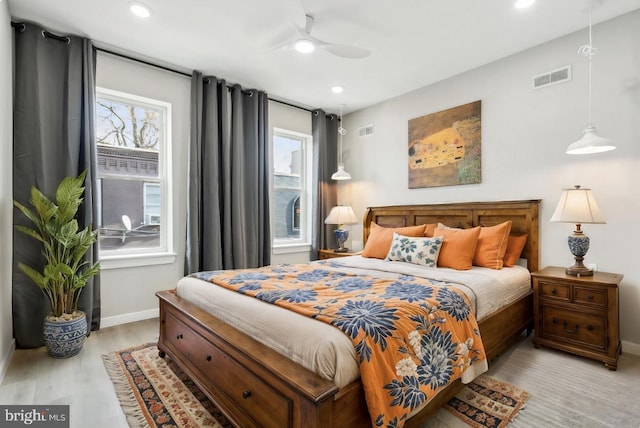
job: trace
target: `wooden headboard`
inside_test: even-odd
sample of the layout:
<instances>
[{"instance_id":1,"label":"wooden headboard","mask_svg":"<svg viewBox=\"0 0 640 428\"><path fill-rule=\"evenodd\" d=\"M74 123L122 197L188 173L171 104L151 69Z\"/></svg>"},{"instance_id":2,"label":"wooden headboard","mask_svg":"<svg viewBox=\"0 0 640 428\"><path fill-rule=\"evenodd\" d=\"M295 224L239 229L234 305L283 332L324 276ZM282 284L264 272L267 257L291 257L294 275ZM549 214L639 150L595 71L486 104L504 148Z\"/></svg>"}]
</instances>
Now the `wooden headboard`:
<instances>
[{"instance_id":1,"label":"wooden headboard","mask_svg":"<svg viewBox=\"0 0 640 428\"><path fill-rule=\"evenodd\" d=\"M441 223L451 227L459 227L492 226L508 220L512 221L511 235L527 234L528 238L521 257L527 260L527 266L531 273L539 269L539 222L538 215L540 200L526 200L524 201L479 202L447 203L443 204L370 207L365 211L363 236L365 244L369 234L371 221L383 227L401 227L432 223Z\"/></svg>"}]
</instances>

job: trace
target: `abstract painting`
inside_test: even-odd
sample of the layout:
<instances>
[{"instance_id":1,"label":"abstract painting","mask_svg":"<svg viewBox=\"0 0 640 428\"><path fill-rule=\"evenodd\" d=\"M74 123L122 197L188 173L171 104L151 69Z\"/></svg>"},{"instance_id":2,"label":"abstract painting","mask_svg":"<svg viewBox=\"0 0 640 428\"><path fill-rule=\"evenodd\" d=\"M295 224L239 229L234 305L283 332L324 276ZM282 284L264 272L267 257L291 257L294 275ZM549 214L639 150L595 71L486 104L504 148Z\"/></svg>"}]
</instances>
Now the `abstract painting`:
<instances>
[{"instance_id":1,"label":"abstract painting","mask_svg":"<svg viewBox=\"0 0 640 428\"><path fill-rule=\"evenodd\" d=\"M481 182L481 101L476 101L471 103L412 119L408 121L408 156L409 188L435 187L479 183Z\"/></svg>"}]
</instances>

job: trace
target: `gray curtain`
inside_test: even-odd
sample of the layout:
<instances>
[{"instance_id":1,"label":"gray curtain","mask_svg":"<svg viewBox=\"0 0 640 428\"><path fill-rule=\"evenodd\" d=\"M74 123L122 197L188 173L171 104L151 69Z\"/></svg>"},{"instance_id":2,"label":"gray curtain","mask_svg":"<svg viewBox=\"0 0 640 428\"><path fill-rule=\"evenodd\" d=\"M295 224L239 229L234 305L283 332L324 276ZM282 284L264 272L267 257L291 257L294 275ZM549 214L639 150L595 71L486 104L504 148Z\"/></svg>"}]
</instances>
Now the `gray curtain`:
<instances>
[{"instance_id":1,"label":"gray curtain","mask_svg":"<svg viewBox=\"0 0 640 428\"><path fill-rule=\"evenodd\" d=\"M14 24L15 61L14 96L13 198L28 206L31 187L35 185L50 198L54 198L57 186L64 176L75 176L87 169L84 200L78 220L82 228L94 222L97 204L94 198L96 154L94 128L95 92L95 50L90 40L70 36L59 37L31 24ZM13 239L13 328L17 346L25 349L42 346L43 318L50 312L48 301L36 285L17 268L18 260L34 267L43 264L40 243L14 230ZM100 276L96 276L83 288L78 307L85 312L91 330L98 330L100 321ZM14 224L30 225L28 221L15 209ZM97 243L87 257L92 261L98 258Z\"/></svg>"},{"instance_id":2,"label":"gray curtain","mask_svg":"<svg viewBox=\"0 0 640 428\"><path fill-rule=\"evenodd\" d=\"M330 211L337 203L337 182L331 179L331 175L337 170L337 145L339 121L337 115L327 115L323 110L315 110L312 114L313 156L313 193L312 197L315 202L312 217L312 252L310 256L311 260L317 259L317 250L337 247L333 232L336 226L325 225L324 221Z\"/></svg>"},{"instance_id":3,"label":"gray curtain","mask_svg":"<svg viewBox=\"0 0 640 428\"><path fill-rule=\"evenodd\" d=\"M268 101L266 93L255 90L244 90L239 85L227 86L225 80L212 77L204 77L198 72L193 72L191 89L191 132L189 156L187 242L185 265L185 274L206 270L259 267L270 264L271 244L269 221L268 114Z\"/></svg>"}]
</instances>

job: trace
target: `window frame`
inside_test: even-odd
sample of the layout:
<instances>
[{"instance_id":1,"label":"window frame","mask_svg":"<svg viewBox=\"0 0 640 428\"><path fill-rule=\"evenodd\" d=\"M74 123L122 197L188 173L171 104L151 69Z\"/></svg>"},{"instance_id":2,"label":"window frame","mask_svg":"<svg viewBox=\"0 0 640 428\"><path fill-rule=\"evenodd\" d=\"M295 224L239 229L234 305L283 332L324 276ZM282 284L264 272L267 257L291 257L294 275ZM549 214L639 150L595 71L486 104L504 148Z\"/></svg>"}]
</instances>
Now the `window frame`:
<instances>
[{"instance_id":1,"label":"window frame","mask_svg":"<svg viewBox=\"0 0 640 428\"><path fill-rule=\"evenodd\" d=\"M125 104L129 103L138 106L147 106L161 111L161 132L162 138L159 144L158 157L158 177L141 177L134 180L143 182L143 189L147 183L157 183L160 188L160 246L156 247L121 250L108 250L100 249L100 260L102 269L115 269L119 268L173 263L177 257L174 251L173 226L173 204L171 166L172 152L172 107L171 103L126 92L96 86L96 104L99 99L105 99ZM109 174L97 173L97 179L101 182L103 178L110 178ZM127 179L126 176L113 175L112 178ZM97 137L93 143L97 149ZM144 190L142 200L144 212ZM102 205L102 198L98 201ZM98 193L102 195L101 188Z\"/></svg>"},{"instance_id":2,"label":"window frame","mask_svg":"<svg viewBox=\"0 0 640 428\"><path fill-rule=\"evenodd\" d=\"M275 138L278 137L300 140L302 153L300 158L302 163L301 167L300 200L300 207L304 210L300 218L299 238L291 239L293 238L280 239L275 237L275 227L273 211L275 207L273 203L270 204L271 214L272 250L274 254L278 254L302 251L307 251L311 249L312 210L313 208L312 193L313 146L313 136L309 134L299 132L283 128L273 127L273 131L271 145L271 155L273 158L275 151ZM271 161L270 166L271 195L275 195L275 173L273 161ZM287 211L286 215L293 215L293 212L289 213Z\"/></svg>"}]
</instances>

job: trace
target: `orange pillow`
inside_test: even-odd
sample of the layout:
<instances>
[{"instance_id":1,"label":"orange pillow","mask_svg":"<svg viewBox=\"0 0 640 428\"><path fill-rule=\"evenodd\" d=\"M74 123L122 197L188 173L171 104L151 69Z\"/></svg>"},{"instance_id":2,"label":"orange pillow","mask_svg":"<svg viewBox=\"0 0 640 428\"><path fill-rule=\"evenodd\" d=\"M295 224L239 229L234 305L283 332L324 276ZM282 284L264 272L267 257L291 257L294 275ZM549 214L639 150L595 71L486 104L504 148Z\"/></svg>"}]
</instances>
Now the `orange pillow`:
<instances>
[{"instance_id":1,"label":"orange pillow","mask_svg":"<svg viewBox=\"0 0 640 428\"><path fill-rule=\"evenodd\" d=\"M511 267L515 265L520 257L525 246L527 239L528 234L517 236L509 235L507 247L504 258L504 267Z\"/></svg>"},{"instance_id":2,"label":"orange pillow","mask_svg":"<svg viewBox=\"0 0 640 428\"><path fill-rule=\"evenodd\" d=\"M502 269L503 265L503 260L507 247L509 234L512 226L512 221L510 220L497 225L488 227L481 227L477 245L473 259L473 265L495 269Z\"/></svg>"},{"instance_id":3,"label":"orange pillow","mask_svg":"<svg viewBox=\"0 0 640 428\"><path fill-rule=\"evenodd\" d=\"M437 226L437 224L435 223L430 223L432 224L427 224L426 223L425 228L426 226L424 236L427 237L433 237L434 235L433 236L434 231Z\"/></svg>"},{"instance_id":4,"label":"orange pillow","mask_svg":"<svg viewBox=\"0 0 640 428\"><path fill-rule=\"evenodd\" d=\"M466 270L471 269L474 256L480 232L480 226L469 229L441 229L436 227L434 231L434 236L443 236L444 239L438 259L438 267L447 267L459 270Z\"/></svg>"},{"instance_id":5,"label":"orange pillow","mask_svg":"<svg viewBox=\"0 0 640 428\"><path fill-rule=\"evenodd\" d=\"M361 255L363 257L383 259L386 258L392 243L394 232L404 236L415 237L424 237L425 225L412 226L395 228L388 228L377 225L374 221L370 226L370 233Z\"/></svg>"}]
</instances>

